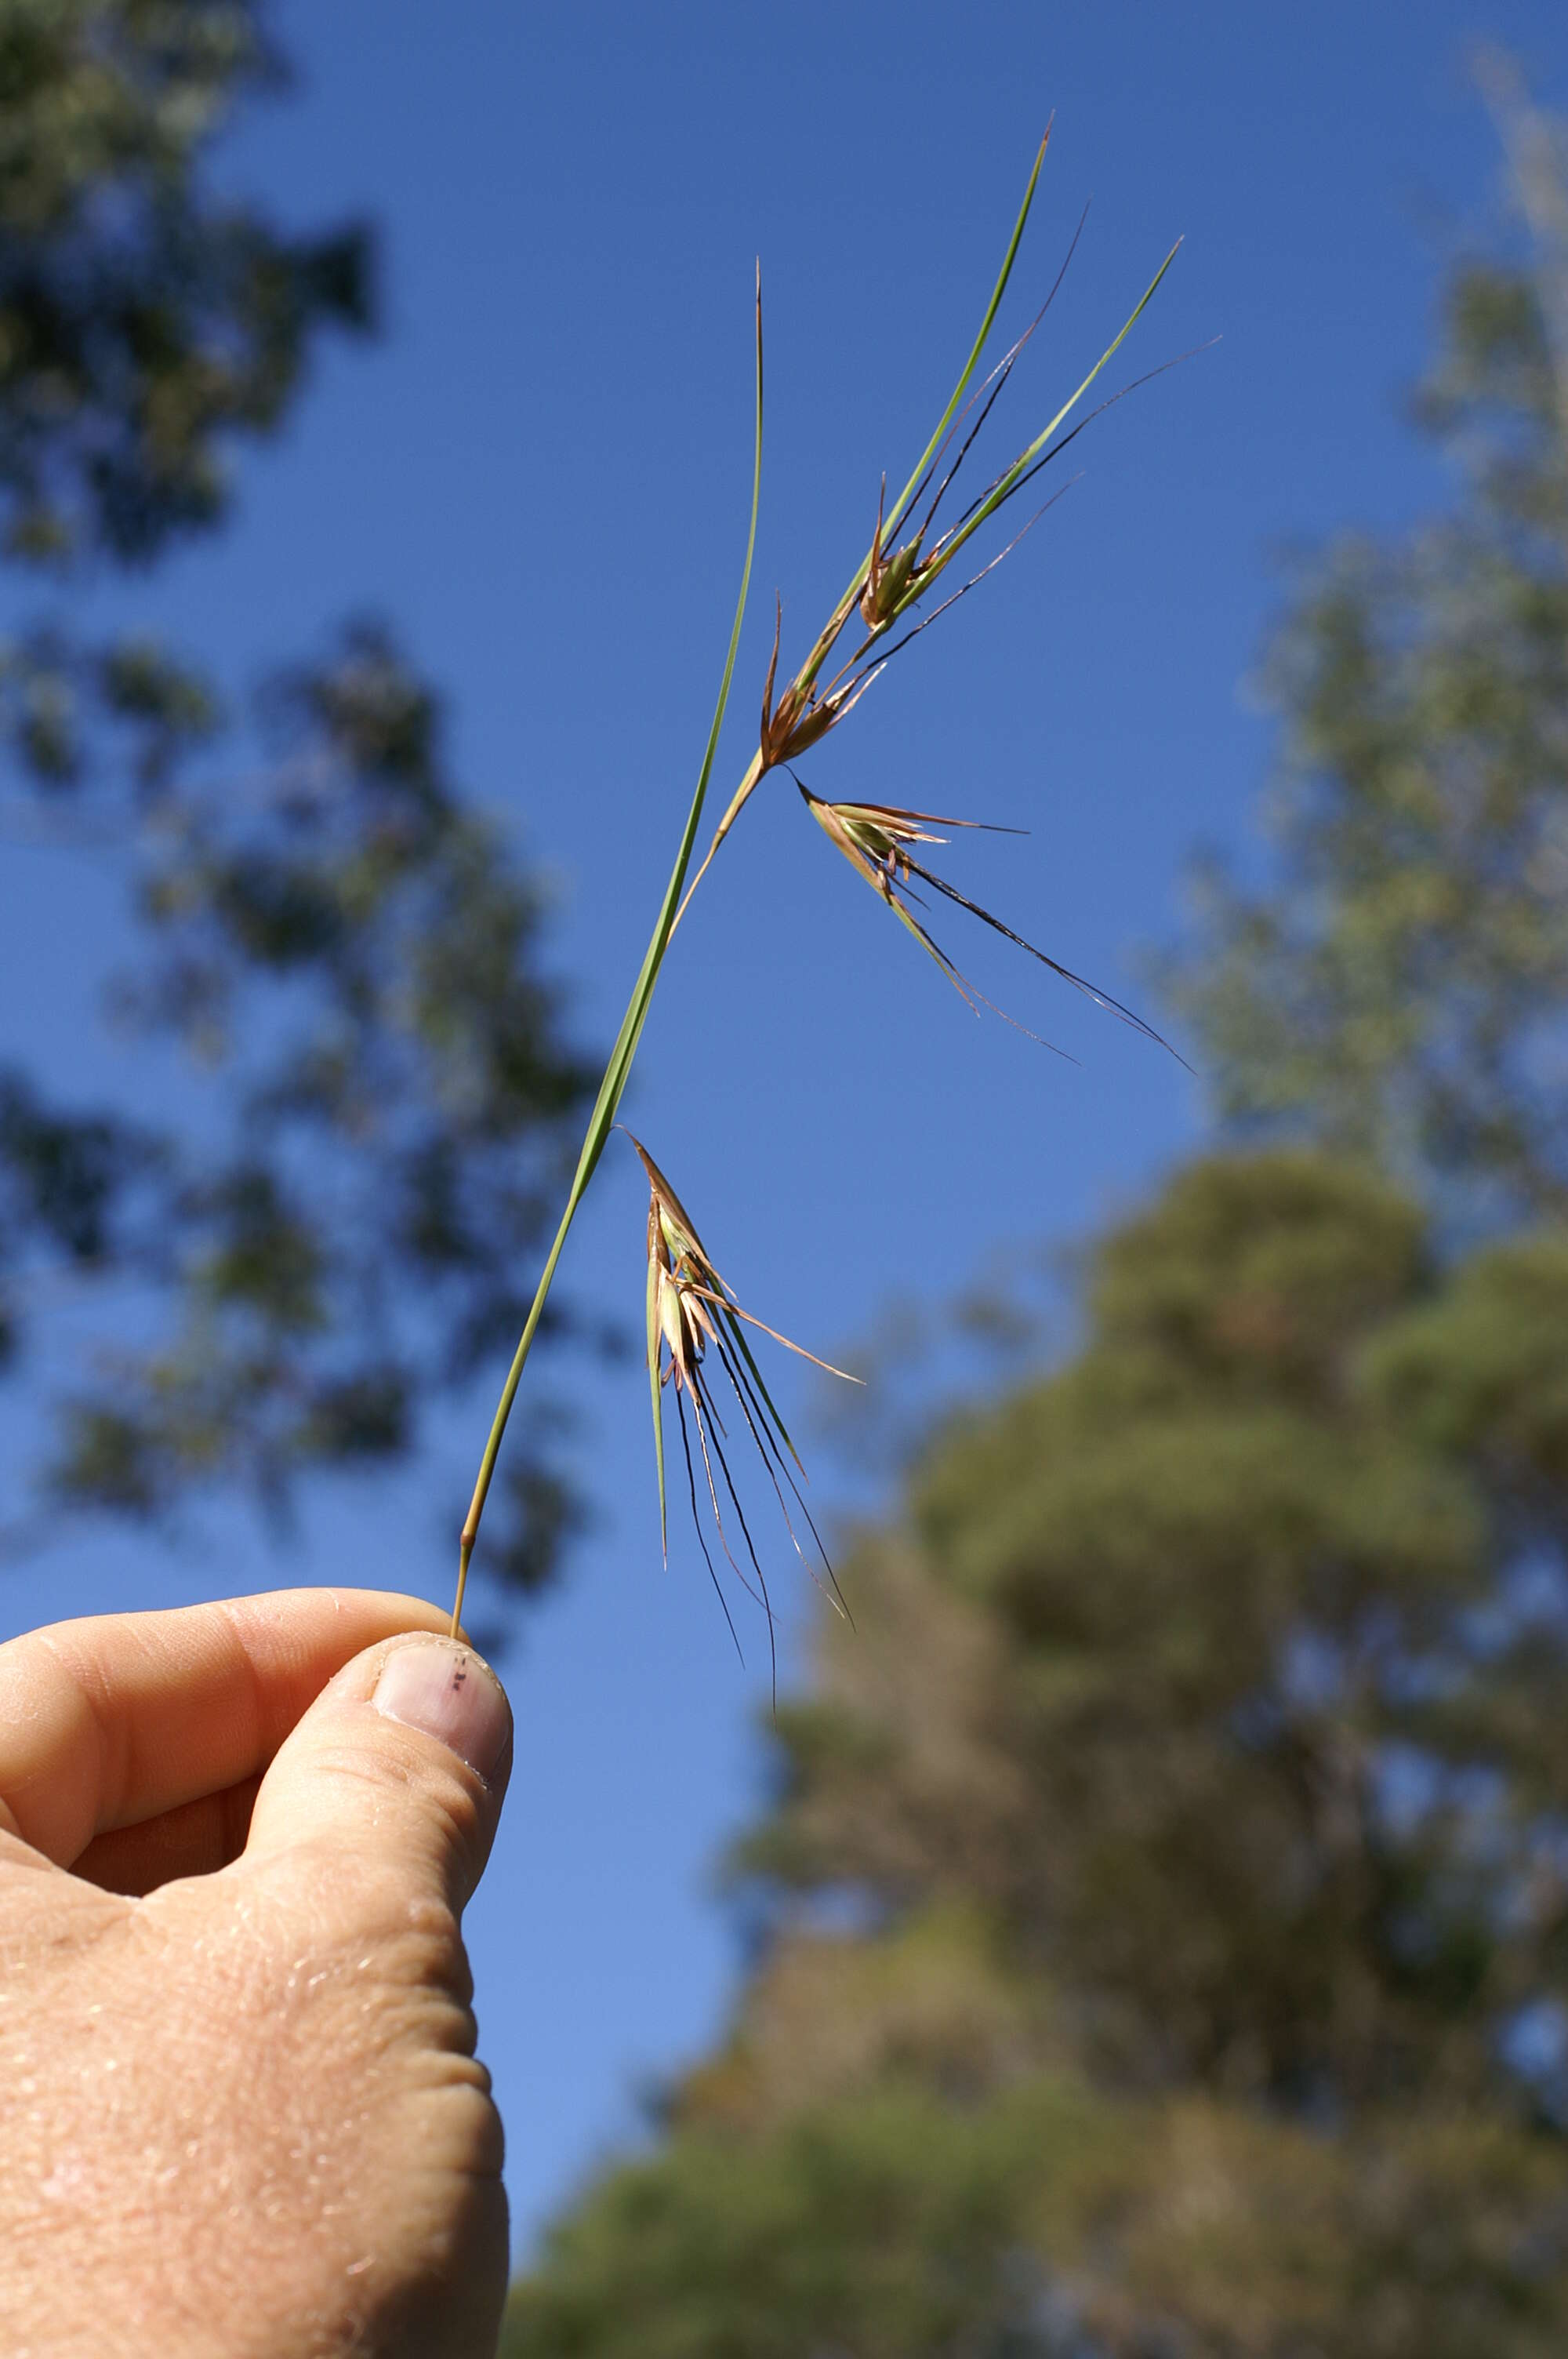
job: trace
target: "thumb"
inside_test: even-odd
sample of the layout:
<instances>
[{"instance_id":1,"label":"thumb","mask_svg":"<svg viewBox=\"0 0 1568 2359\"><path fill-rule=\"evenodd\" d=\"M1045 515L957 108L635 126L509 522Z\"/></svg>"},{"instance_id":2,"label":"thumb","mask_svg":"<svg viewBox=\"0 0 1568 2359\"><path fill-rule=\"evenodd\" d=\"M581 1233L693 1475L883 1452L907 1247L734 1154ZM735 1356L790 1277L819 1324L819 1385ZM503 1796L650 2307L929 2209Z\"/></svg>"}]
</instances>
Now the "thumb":
<instances>
[{"instance_id":1,"label":"thumb","mask_svg":"<svg viewBox=\"0 0 1568 2359\"><path fill-rule=\"evenodd\" d=\"M460 1911L480 1880L496 1829L513 1756L513 1723L507 1699L492 1669L464 1641L408 1634L382 1642L351 1659L328 1684L275 1755L255 1798L245 1856L251 1862L307 1847L341 1850L345 1863L373 1871L391 1866Z\"/></svg>"}]
</instances>

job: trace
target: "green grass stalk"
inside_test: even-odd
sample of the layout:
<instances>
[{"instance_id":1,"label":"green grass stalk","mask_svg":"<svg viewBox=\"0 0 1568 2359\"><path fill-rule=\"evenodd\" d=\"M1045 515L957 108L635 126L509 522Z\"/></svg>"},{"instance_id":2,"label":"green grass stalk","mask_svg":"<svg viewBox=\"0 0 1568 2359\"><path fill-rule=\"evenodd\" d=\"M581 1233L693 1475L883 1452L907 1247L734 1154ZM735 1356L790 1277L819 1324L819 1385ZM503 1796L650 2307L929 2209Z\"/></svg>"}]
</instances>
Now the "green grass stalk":
<instances>
[{"instance_id":1,"label":"green grass stalk","mask_svg":"<svg viewBox=\"0 0 1568 2359\"><path fill-rule=\"evenodd\" d=\"M562 1218L538 1285L492 1420L460 1542L460 1569L450 1627L455 1637L459 1629L470 1563L504 1431L568 1234L608 1140L632 1068L674 924L700 820L728 702L750 585L759 510L763 417L762 303L759 268L756 297L754 461L749 529L741 581L718 700L677 853L652 936L596 1098Z\"/></svg>"}]
</instances>

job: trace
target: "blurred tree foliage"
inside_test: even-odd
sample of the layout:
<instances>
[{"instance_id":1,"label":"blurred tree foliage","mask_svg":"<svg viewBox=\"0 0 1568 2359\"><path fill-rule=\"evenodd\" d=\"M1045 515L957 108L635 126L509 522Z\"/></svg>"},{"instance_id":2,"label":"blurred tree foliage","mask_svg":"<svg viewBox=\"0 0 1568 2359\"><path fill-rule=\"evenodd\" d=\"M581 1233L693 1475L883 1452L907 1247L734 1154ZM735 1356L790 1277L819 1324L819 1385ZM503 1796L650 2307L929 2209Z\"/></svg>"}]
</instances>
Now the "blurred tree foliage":
<instances>
[{"instance_id":1,"label":"blurred tree foliage","mask_svg":"<svg viewBox=\"0 0 1568 2359\"><path fill-rule=\"evenodd\" d=\"M1501 60L1486 74L1509 150L1524 226L1520 251L1471 259L1450 278L1438 361L1415 397L1415 420L1456 470L1462 494L1454 513L1393 546L1346 538L1308 571L1266 674L1283 720L1286 759L1271 810L1283 886L1248 895L1214 865L1199 877L1206 927L1176 992L1201 1032L1226 1115L1255 1123L1285 1122L1380 1157L1411 1176L1435 1170L1458 1185L1467 1216L1491 1220L1568 1210L1568 176L1562 127L1530 107Z\"/></svg>"},{"instance_id":2,"label":"blurred tree foliage","mask_svg":"<svg viewBox=\"0 0 1568 2359\"><path fill-rule=\"evenodd\" d=\"M1285 1150L1197 1165L1095 1257L1085 1348L1055 1375L952 1427L910 1479L899 1521L863 1537L846 1568L860 1634L825 1621L811 1693L779 1714L777 1801L732 1863L762 1909L767 1939L728 2040L671 2094L664 2150L610 2177L563 2226L512 2306L512 2359L991 2354L1319 2359L1544 2359L1568 2334L1568 2092L1558 2009L1568 1997L1568 1237L1542 1230L1440 1267L1417 1209L1379 1180L1321 1155Z\"/></svg>"},{"instance_id":3,"label":"blurred tree foliage","mask_svg":"<svg viewBox=\"0 0 1568 2359\"><path fill-rule=\"evenodd\" d=\"M822 1617L812 1679L774 1730L775 1798L730 1864L757 1930L754 1962L728 2037L667 2095L658 2148L604 2177L560 2223L510 2307L507 2359L1546 2359L1568 2347L1568 1250L1561 1077L1568 942L1568 386L1540 123L1515 116L1539 233L1530 256L1460 271L1423 415L1457 440L1466 466L1459 516L1400 550L1336 552L1287 634L1280 678L1292 752L1279 887L1251 901L1217 887L1213 959L1189 969L1188 1000L1238 1119L1301 1132L1201 1161L1092 1256L1081 1345L1054 1373L947 1422L843 1569L859 1634Z\"/></svg>"},{"instance_id":4,"label":"blurred tree foliage","mask_svg":"<svg viewBox=\"0 0 1568 2359\"><path fill-rule=\"evenodd\" d=\"M14 571L13 613L29 579L56 609L0 640L1 809L13 839L83 845L123 864L138 944L110 1012L133 1038L188 1049L198 1086L174 1089L178 1125L79 1103L59 1072L0 1071L0 1362L42 1378L51 1361L71 1366L38 1504L11 1521L14 1551L72 1506L162 1516L197 1485L242 1481L278 1513L305 1470L392 1459L410 1447L433 1389L472 1377L521 1325L518 1293L588 1073L561 1041L557 995L538 970L539 897L448 774L438 703L384 629L362 623L268 685L243 733L199 668L140 638L88 645L70 626L69 590L86 574L143 564L226 515L237 446L285 421L323 332L364 332L373 317L371 242L358 225L297 238L213 191L208 151L237 106L287 82L257 0L9 0L0 15L0 541ZM573 1504L546 1461L514 1457L512 1525L490 1557L526 1583L544 1578Z\"/></svg>"}]
</instances>

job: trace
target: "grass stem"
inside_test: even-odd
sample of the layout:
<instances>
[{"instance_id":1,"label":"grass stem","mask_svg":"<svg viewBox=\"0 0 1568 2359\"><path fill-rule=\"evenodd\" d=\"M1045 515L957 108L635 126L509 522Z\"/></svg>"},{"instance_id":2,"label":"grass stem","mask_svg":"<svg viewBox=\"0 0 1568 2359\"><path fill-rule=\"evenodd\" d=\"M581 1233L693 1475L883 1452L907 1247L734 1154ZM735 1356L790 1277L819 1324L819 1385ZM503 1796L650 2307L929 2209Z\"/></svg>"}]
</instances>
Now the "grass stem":
<instances>
[{"instance_id":1,"label":"grass stem","mask_svg":"<svg viewBox=\"0 0 1568 2359\"><path fill-rule=\"evenodd\" d=\"M754 453L749 529L742 575L719 696L677 853L654 930L595 1101L563 1214L498 1403L460 1540L460 1567L450 1629L457 1636L470 1565L502 1441L520 1381L569 1229L613 1126L671 935L702 812L729 698L750 585L760 499L763 414L762 298L759 265L756 290Z\"/></svg>"}]
</instances>

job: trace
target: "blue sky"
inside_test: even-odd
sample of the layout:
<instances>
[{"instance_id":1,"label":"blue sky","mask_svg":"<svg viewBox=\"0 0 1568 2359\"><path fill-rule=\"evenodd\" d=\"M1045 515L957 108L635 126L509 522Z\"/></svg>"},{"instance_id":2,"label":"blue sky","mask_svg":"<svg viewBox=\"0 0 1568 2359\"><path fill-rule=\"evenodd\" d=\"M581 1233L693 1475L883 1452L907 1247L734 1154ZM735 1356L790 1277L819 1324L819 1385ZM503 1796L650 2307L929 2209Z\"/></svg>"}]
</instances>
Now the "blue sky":
<instances>
[{"instance_id":1,"label":"blue sky","mask_svg":"<svg viewBox=\"0 0 1568 2359\"><path fill-rule=\"evenodd\" d=\"M1033 831L962 846L953 875L1063 961L1144 1005L1137 959L1179 924L1183 861L1203 842L1248 860L1272 732L1245 684L1281 594L1278 551L1348 527L1394 529L1447 494L1400 409L1428 345L1441 255L1454 234L1496 217L1499 159L1465 67L1477 36L1514 48L1545 99L1568 103L1568 35L1556 0L1393 5L896 5L432 8L405 0L288 1L277 18L301 83L225 146L222 174L298 223L367 210L385 233L386 331L377 346L329 353L286 436L243 461L238 519L222 538L92 603L198 650L237 691L358 610L384 613L448 696L456 769L555 886L550 951L583 1042L611 1036L647 934L711 710L744 531L752 257L766 276L769 425L756 587L716 789L745 763L777 587L799 651L868 539L881 469L903 480L966 352L1045 117L1057 121L1011 311L1021 325L1093 197L1084 245L1009 399L1002 439L1022 440L1098 353L1175 234L1187 242L1129 351L1130 373L1219 334L1222 342L1118 408L1077 444L1086 475L994 580L913 649L816 759L816 790L946 809ZM1204 1136L1202 1092L1172 1061L997 946L952 938L985 990L1083 1060L1072 1066L964 1009L773 781L716 864L662 983L628 1115L665 1162L743 1299L820 1350L867 1329L892 1295L941 1296L1019 1241L1070 1241L1119 1212ZM638 1367L556 1374L573 1392L598 1523L509 1662L520 1740L506 1828L471 1923L483 2044L507 2117L519 2247L599 2156L637 2129L637 2096L720 2023L738 1953L708 1884L713 1857L761 1794L766 1650L754 1628L741 1674L687 1538L657 1564L643 1380ZM323 1492L281 1558L240 1514L216 1506L180 1549L77 1535L0 1587L0 1625L290 1581L351 1577L446 1595L450 1562L429 1502L477 1452L489 1405L447 1421L424 1462L393 1483ZM124 933L113 869L7 843L0 869L0 1053L42 1054L81 1091L188 1087L157 1065L133 1077L96 1026L97 984ZM629 1161L608 1161L564 1266L578 1299L635 1322L641 1304L643 1188Z\"/></svg>"}]
</instances>

